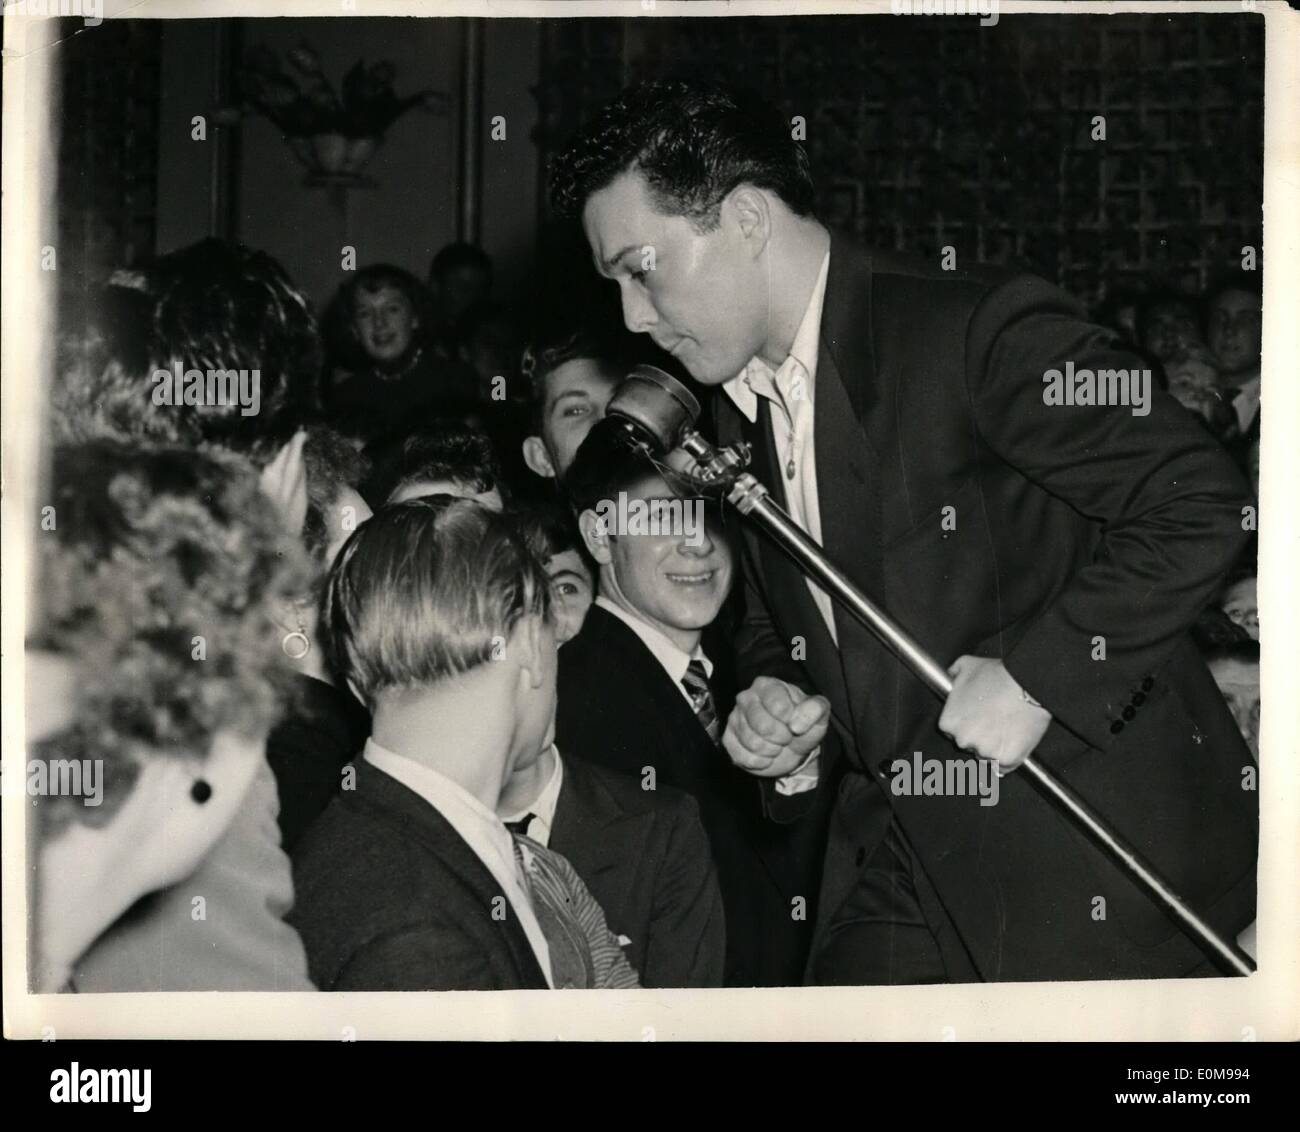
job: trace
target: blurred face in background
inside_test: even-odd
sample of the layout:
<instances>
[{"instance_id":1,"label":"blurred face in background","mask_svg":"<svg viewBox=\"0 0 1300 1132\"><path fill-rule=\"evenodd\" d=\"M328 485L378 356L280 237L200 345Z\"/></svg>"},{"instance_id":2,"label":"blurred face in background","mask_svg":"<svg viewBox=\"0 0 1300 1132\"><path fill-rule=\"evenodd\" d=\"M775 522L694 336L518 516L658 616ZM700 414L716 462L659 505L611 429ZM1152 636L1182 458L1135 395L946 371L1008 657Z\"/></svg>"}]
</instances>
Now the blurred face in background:
<instances>
[{"instance_id":1,"label":"blurred face in background","mask_svg":"<svg viewBox=\"0 0 1300 1132\"><path fill-rule=\"evenodd\" d=\"M1237 625L1246 631L1253 640L1259 641L1259 620L1257 598L1257 579L1249 576L1229 587L1224 597L1222 605L1223 612Z\"/></svg>"},{"instance_id":2,"label":"blurred face in background","mask_svg":"<svg viewBox=\"0 0 1300 1132\"><path fill-rule=\"evenodd\" d=\"M1238 374L1258 368L1260 360L1262 323L1259 297L1247 291L1229 290L1217 296L1210 309L1208 320L1208 344L1226 375Z\"/></svg>"},{"instance_id":3,"label":"blurred face in background","mask_svg":"<svg viewBox=\"0 0 1300 1132\"><path fill-rule=\"evenodd\" d=\"M486 299L491 288L491 276L481 268L471 265L464 265L440 274L437 279L437 290L443 317L452 322L458 321L469 311Z\"/></svg>"},{"instance_id":4,"label":"blurred face in background","mask_svg":"<svg viewBox=\"0 0 1300 1132\"><path fill-rule=\"evenodd\" d=\"M1160 304L1153 308L1145 320L1142 345L1157 358L1163 361L1176 357L1185 351L1199 339L1196 321L1189 306L1182 303L1171 302Z\"/></svg>"},{"instance_id":5,"label":"blurred face in background","mask_svg":"<svg viewBox=\"0 0 1300 1132\"><path fill-rule=\"evenodd\" d=\"M577 635L594 600L594 581L582 556L577 549L572 548L554 555L544 564L551 583L552 610L557 644L561 645Z\"/></svg>"},{"instance_id":6,"label":"blurred face in background","mask_svg":"<svg viewBox=\"0 0 1300 1132\"><path fill-rule=\"evenodd\" d=\"M390 365L404 357L411 346L419 324L414 309L405 294L398 288L385 286L372 291L362 291L357 295L354 319L355 332L367 356L379 366Z\"/></svg>"},{"instance_id":7,"label":"blurred face in background","mask_svg":"<svg viewBox=\"0 0 1300 1132\"><path fill-rule=\"evenodd\" d=\"M1221 659L1210 662L1210 671L1253 755L1258 759L1258 744L1260 711L1259 665L1232 659Z\"/></svg>"}]
</instances>

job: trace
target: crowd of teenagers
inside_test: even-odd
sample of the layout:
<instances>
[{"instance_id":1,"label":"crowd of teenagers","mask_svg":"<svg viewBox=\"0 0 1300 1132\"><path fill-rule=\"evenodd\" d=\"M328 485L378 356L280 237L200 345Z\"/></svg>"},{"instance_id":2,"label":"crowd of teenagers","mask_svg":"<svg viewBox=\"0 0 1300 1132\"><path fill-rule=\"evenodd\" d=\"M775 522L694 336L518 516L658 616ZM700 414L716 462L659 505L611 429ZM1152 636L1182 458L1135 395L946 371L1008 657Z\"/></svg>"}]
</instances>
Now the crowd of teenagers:
<instances>
[{"instance_id":1,"label":"crowd of teenagers","mask_svg":"<svg viewBox=\"0 0 1300 1132\"><path fill-rule=\"evenodd\" d=\"M50 795L34 799L31 972L37 990L392 990L793 985L836 978L808 971L838 770L828 757L772 778L750 775L723 747L725 729L746 729L734 647L745 609L739 517L633 443L604 414L618 384L638 361L672 365L651 343L581 305L534 328L492 298L492 264L479 248L453 244L434 258L426 283L399 265L367 265L349 276L320 317L271 255L234 243L208 239L111 278L92 326L65 328L49 414L52 436L37 544L38 599L27 644L29 759L102 775L102 799ZM1097 314L1240 464L1258 493L1260 292L1234 278L1199 299L1152 290ZM1253 542L1192 632L1252 752L1258 754L1259 636ZM699 502L700 525L651 533L616 531L600 518L602 502L622 497L655 508ZM255 372L258 404L210 403L210 381L190 398L158 398L158 373Z\"/></svg>"}]
</instances>

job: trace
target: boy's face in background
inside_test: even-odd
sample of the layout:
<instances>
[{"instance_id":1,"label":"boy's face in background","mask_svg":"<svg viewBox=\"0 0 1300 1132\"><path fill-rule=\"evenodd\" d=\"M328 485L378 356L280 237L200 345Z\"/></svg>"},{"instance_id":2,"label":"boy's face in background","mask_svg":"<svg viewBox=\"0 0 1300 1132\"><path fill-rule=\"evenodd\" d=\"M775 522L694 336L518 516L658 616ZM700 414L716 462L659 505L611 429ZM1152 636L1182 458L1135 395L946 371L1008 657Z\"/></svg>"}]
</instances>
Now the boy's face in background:
<instances>
[{"instance_id":1,"label":"boy's face in background","mask_svg":"<svg viewBox=\"0 0 1300 1132\"><path fill-rule=\"evenodd\" d=\"M540 439L545 451L541 474L545 474L545 465L549 463L551 476L561 477L566 473L578 449L593 425L604 417L605 410L621 377L611 372L598 359L574 358L558 366L546 375ZM540 469L530 460L535 472Z\"/></svg>"},{"instance_id":2,"label":"boy's face in background","mask_svg":"<svg viewBox=\"0 0 1300 1132\"><path fill-rule=\"evenodd\" d=\"M552 608L557 645L562 645L579 633L594 598L594 583L586 563L579 551L572 548L553 555L546 563L546 570L551 582Z\"/></svg>"}]
</instances>

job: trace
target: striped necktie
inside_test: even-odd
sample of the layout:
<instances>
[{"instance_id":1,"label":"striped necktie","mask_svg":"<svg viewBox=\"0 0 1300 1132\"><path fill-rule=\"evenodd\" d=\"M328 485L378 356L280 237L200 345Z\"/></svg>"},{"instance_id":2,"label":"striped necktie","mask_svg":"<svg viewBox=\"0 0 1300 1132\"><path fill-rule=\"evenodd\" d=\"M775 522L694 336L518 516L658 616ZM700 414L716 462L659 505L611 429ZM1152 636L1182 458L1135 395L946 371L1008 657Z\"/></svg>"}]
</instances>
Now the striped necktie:
<instances>
[{"instance_id":1,"label":"striped necktie","mask_svg":"<svg viewBox=\"0 0 1300 1132\"><path fill-rule=\"evenodd\" d=\"M690 661L685 675L681 681L689 695L697 718L715 746L719 741L721 734L721 726L703 662L696 659Z\"/></svg>"}]
</instances>

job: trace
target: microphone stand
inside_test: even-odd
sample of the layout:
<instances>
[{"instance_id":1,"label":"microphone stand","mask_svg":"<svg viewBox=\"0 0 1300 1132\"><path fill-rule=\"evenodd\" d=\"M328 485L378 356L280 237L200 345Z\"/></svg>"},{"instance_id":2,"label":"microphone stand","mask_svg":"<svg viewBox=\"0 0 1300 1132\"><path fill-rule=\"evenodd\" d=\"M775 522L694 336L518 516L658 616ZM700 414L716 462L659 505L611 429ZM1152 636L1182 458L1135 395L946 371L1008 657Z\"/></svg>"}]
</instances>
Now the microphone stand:
<instances>
[{"instance_id":1,"label":"microphone stand","mask_svg":"<svg viewBox=\"0 0 1300 1132\"><path fill-rule=\"evenodd\" d=\"M954 685L945 668L828 560L823 549L779 506L753 474L743 470L749 461L748 447L719 448L692 427L700 409L691 393L664 371L645 365L637 367L617 392L606 413L621 419L645 446L667 452L677 446L696 461L689 474L701 485L727 488L726 501L769 533L797 565L898 657L938 697L946 700ZM1254 961L1195 912L1148 862L1052 771L1029 758L1018 769L1063 810L1102 848L1104 852L1189 934L1224 971L1245 976L1257 969Z\"/></svg>"}]
</instances>

